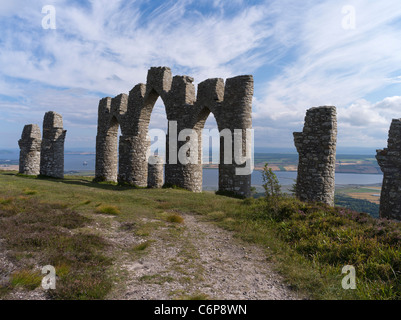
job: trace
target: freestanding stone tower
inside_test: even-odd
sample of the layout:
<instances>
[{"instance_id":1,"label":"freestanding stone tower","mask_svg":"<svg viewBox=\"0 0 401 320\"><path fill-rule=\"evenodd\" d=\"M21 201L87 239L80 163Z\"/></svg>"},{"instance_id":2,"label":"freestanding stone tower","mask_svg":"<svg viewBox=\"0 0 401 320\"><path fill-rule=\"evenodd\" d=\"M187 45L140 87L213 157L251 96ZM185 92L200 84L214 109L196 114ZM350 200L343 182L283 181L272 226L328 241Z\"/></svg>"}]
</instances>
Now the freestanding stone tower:
<instances>
[{"instance_id":1,"label":"freestanding stone tower","mask_svg":"<svg viewBox=\"0 0 401 320\"><path fill-rule=\"evenodd\" d=\"M393 120L389 131L388 148L381 150L377 150L376 158L381 169L384 174L381 194L380 203L380 217L390 219L401 220L401 192L400 194L401 186L401 118Z\"/></svg>"},{"instance_id":2,"label":"freestanding stone tower","mask_svg":"<svg viewBox=\"0 0 401 320\"><path fill-rule=\"evenodd\" d=\"M19 169L19 173L27 175L39 175L40 171L41 141L41 134L39 126L34 124L29 124L24 127L21 138L18 142L20 148Z\"/></svg>"},{"instance_id":3,"label":"freestanding stone tower","mask_svg":"<svg viewBox=\"0 0 401 320\"><path fill-rule=\"evenodd\" d=\"M294 137L295 145L299 154L299 159L297 180L296 187L296 195L301 201L321 202L334 206L335 178L336 147L337 135L337 127L336 108L325 106L323 107L313 108L308 110L305 118L305 125L302 133L294 133Z\"/></svg>"},{"instance_id":4,"label":"freestanding stone tower","mask_svg":"<svg viewBox=\"0 0 401 320\"><path fill-rule=\"evenodd\" d=\"M235 129L242 131L242 150L244 154L246 143L245 132L252 127L253 76L241 76L229 79L208 79L198 85L197 98L195 94L194 79L188 76L173 76L169 67L152 67L148 72L146 84L137 84L128 94L121 94L114 98L105 98L99 101L98 126L96 145L96 174L95 181L117 181L143 187L148 186L148 162L150 146L148 131L151 114L156 101L160 96L165 106L169 125L166 142L165 185L174 185L196 192L202 192L202 147L201 132L210 113L214 114L220 132L226 131L220 143L220 160L229 159L233 161L220 161L219 170L219 190L232 192L243 197L251 196L251 171L239 174L237 169L241 169L246 162L239 163L235 161L234 153ZM179 162L181 147L187 144L189 139L190 143L197 140L197 148L193 147L186 151L189 157L193 156L195 161L184 163ZM189 129L196 133L189 136L179 138L184 129ZM122 135L118 141L118 129L120 125ZM231 148L224 148L227 144Z\"/></svg>"},{"instance_id":5,"label":"freestanding stone tower","mask_svg":"<svg viewBox=\"0 0 401 320\"><path fill-rule=\"evenodd\" d=\"M43 125L43 136L41 148L40 174L46 176L56 178L64 178L64 143L66 134L66 130L63 130L63 123L62 116L56 112L50 111L45 114Z\"/></svg>"}]
</instances>

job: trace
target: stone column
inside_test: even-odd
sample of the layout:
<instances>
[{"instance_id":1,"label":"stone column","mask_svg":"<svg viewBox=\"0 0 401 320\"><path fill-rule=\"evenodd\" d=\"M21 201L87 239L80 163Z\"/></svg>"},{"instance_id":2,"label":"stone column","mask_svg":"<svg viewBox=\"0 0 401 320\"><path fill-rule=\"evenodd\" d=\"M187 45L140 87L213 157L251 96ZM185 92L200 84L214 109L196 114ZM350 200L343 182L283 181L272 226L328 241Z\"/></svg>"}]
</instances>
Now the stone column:
<instances>
[{"instance_id":1,"label":"stone column","mask_svg":"<svg viewBox=\"0 0 401 320\"><path fill-rule=\"evenodd\" d=\"M382 171L384 174L381 194L380 203L380 217L390 219L401 220L401 192L400 194L401 186L401 119L396 119L392 121L389 133L388 148L381 150L377 150L376 158Z\"/></svg>"},{"instance_id":2,"label":"stone column","mask_svg":"<svg viewBox=\"0 0 401 320\"><path fill-rule=\"evenodd\" d=\"M118 123L115 117L111 117L111 109L112 99L108 97L100 100L98 110L98 128L96 140L96 158L95 181L99 181L117 182L118 164Z\"/></svg>"},{"instance_id":3,"label":"stone column","mask_svg":"<svg viewBox=\"0 0 401 320\"><path fill-rule=\"evenodd\" d=\"M228 191L242 197L251 197L251 174L253 169L253 165L251 156L252 148L252 141L248 141L248 154L246 154L247 144L247 129L252 130L252 109L253 89L254 85L252 76L240 76L226 80L224 99L222 106L222 115L224 115L222 121L220 151L219 180L219 191ZM236 154L242 157L248 156L247 163L238 163ZM231 133L231 141L225 141L230 138L228 135L222 135L224 131L228 132L227 128ZM225 163L224 158L232 158L232 164ZM226 150L229 143L232 145L232 150ZM240 143L235 144L236 137L240 139ZM245 164L250 167L245 170ZM242 136L235 134L238 133L242 132ZM231 155L226 153L231 151Z\"/></svg>"},{"instance_id":4,"label":"stone column","mask_svg":"<svg viewBox=\"0 0 401 320\"><path fill-rule=\"evenodd\" d=\"M55 112L50 111L45 114L43 125L43 137L41 147L41 156L40 173L41 175L55 178L64 178L64 143L67 130L63 130L63 123L62 116Z\"/></svg>"},{"instance_id":5,"label":"stone column","mask_svg":"<svg viewBox=\"0 0 401 320\"><path fill-rule=\"evenodd\" d=\"M191 129L189 113L188 111L192 109L195 101L195 88L193 84L194 79L187 76L177 76L173 77L170 95L168 101L169 110L168 114L169 120L173 119L177 122L173 123L169 122L168 131L166 141L166 154L165 177L166 183L169 187L174 185L195 192L200 192L201 190L194 189L195 184L193 182L191 172L193 164L182 164L179 158L179 151L183 145L187 144L187 141L178 141L178 138L181 131L185 129ZM177 125L174 129L170 126Z\"/></svg>"},{"instance_id":6,"label":"stone column","mask_svg":"<svg viewBox=\"0 0 401 320\"><path fill-rule=\"evenodd\" d=\"M118 181L121 183L125 183L139 187L147 187L148 165L148 155L150 148L150 142L147 136L140 135L140 136L120 136L119 153L119 172Z\"/></svg>"},{"instance_id":7,"label":"stone column","mask_svg":"<svg viewBox=\"0 0 401 320\"><path fill-rule=\"evenodd\" d=\"M151 188L162 188L164 183L164 168L163 159L157 156L152 156L149 158L148 169L148 187Z\"/></svg>"},{"instance_id":8,"label":"stone column","mask_svg":"<svg viewBox=\"0 0 401 320\"><path fill-rule=\"evenodd\" d=\"M301 201L318 202L322 202L334 207L335 177L336 147L337 135L337 125L336 108L325 106L323 107L313 108L308 110L305 118L305 125L302 133L294 133L294 137L295 145L299 154L299 159L297 180L296 187L296 195Z\"/></svg>"},{"instance_id":9,"label":"stone column","mask_svg":"<svg viewBox=\"0 0 401 320\"><path fill-rule=\"evenodd\" d=\"M41 137L40 127L34 124L30 124L25 126L23 130L21 138L18 142L20 148L19 169L19 174L32 175L40 175L40 168L41 146L42 141Z\"/></svg>"}]
</instances>

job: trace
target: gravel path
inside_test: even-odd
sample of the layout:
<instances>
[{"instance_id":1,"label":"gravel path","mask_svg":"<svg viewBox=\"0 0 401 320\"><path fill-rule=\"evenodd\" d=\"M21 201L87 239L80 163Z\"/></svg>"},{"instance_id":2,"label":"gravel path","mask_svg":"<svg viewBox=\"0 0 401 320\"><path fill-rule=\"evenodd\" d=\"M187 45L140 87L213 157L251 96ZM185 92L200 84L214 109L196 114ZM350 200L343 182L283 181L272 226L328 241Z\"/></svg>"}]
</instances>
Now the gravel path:
<instances>
[{"instance_id":1,"label":"gravel path","mask_svg":"<svg viewBox=\"0 0 401 320\"><path fill-rule=\"evenodd\" d=\"M133 300L209 299L222 300L292 300L303 299L285 285L279 275L272 271L271 265L267 260L264 250L257 246L246 243L234 237L232 232L220 228L210 222L202 221L202 216L179 213L185 219L181 224L143 218L140 224L137 217L135 222L120 222L112 216L101 215L103 222L98 221L90 226L93 232L102 234L111 245L108 254L116 260L110 274L118 278L112 291L105 299ZM35 291L15 290L6 298L13 300L38 300L47 299L45 291L38 287ZM0 250L0 271L10 271L15 268L7 258L6 250ZM141 224L152 224L151 232L145 236L137 236L135 230ZM145 243L150 244L143 250L133 250L139 245ZM0 272L0 281L5 281L4 274Z\"/></svg>"},{"instance_id":2,"label":"gravel path","mask_svg":"<svg viewBox=\"0 0 401 320\"><path fill-rule=\"evenodd\" d=\"M272 271L263 249L243 242L233 237L233 233L222 229L209 222L201 221L199 216L188 214L181 214L184 219L182 224L169 224L158 228L152 233L150 245L142 255L136 258L128 255L121 255L117 263L125 275L125 287L112 294L111 299L153 300L157 299L164 300L188 298L201 298L225 300L290 300L301 299L283 283L279 275ZM127 235L120 231L121 242L116 234L113 241L123 243ZM143 239L138 238L134 241L140 243Z\"/></svg>"}]
</instances>

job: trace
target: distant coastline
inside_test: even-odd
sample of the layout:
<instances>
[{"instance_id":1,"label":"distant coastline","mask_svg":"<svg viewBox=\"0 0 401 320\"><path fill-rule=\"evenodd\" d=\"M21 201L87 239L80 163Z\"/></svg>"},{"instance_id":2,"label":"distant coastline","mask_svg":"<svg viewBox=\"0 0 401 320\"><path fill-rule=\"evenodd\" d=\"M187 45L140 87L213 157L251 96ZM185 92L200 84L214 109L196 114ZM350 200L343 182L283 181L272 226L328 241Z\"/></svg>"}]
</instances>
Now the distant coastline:
<instances>
[{"instance_id":1,"label":"distant coastline","mask_svg":"<svg viewBox=\"0 0 401 320\"><path fill-rule=\"evenodd\" d=\"M96 155L96 153L94 152L66 152L63 154L68 155Z\"/></svg>"},{"instance_id":2,"label":"distant coastline","mask_svg":"<svg viewBox=\"0 0 401 320\"><path fill-rule=\"evenodd\" d=\"M336 168L336 173L363 174L382 174L381 170L374 156L372 155L345 155L341 154L337 155ZM298 166L298 154L294 153L255 153L254 158L254 171L262 171L266 162L269 166L274 172L297 172ZM78 170L90 171L95 169L96 152L84 150L66 150L65 155L65 171ZM12 165L18 171L18 167L19 150L0 150L0 166L4 169L10 170ZM218 169L218 164L204 164L203 169Z\"/></svg>"}]
</instances>

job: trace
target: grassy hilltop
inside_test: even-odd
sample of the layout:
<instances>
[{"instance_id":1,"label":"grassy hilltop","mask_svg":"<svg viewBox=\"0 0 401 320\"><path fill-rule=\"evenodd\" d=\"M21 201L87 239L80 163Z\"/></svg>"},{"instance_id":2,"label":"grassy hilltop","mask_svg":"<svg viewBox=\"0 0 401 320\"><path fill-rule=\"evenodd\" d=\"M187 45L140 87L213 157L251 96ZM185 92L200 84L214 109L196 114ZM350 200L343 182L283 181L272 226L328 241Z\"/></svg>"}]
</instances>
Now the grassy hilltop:
<instances>
[{"instance_id":1,"label":"grassy hilltop","mask_svg":"<svg viewBox=\"0 0 401 320\"><path fill-rule=\"evenodd\" d=\"M12 297L18 292L29 298L35 297L41 284L41 266L55 265L57 277L57 289L45 293L44 297L48 299L108 299L119 298L119 291L127 276L121 269L121 258L139 262L153 249L158 250L155 241L156 233L173 247L180 242L180 264L175 266L176 278L162 274L144 275L141 279L145 285L160 286L173 281L184 283L189 288L196 288L200 280L207 275L206 266L199 266L199 256L184 238L187 234L184 213L195 213L202 220L233 232L238 239L260 246L266 254L266 263L272 264L294 291L312 299L401 299L401 229L398 223L371 218L367 215L338 207L331 208L318 204L306 204L289 197L281 198L270 202L263 198L242 200L225 197L206 192L199 194L177 189L134 189L117 185L92 183L91 178L67 176L64 180L32 178L20 176L13 172L0 172L0 296L5 299ZM341 284L343 278L342 269L346 264L356 267L357 290L343 290ZM176 291L170 294L171 299L209 299L202 292ZM113 240L116 234L124 234L127 239L123 244ZM142 240L138 242L130 241L131 237ZM191 276L185 268L191 268Z\"/></svg>"}]
</instances>

